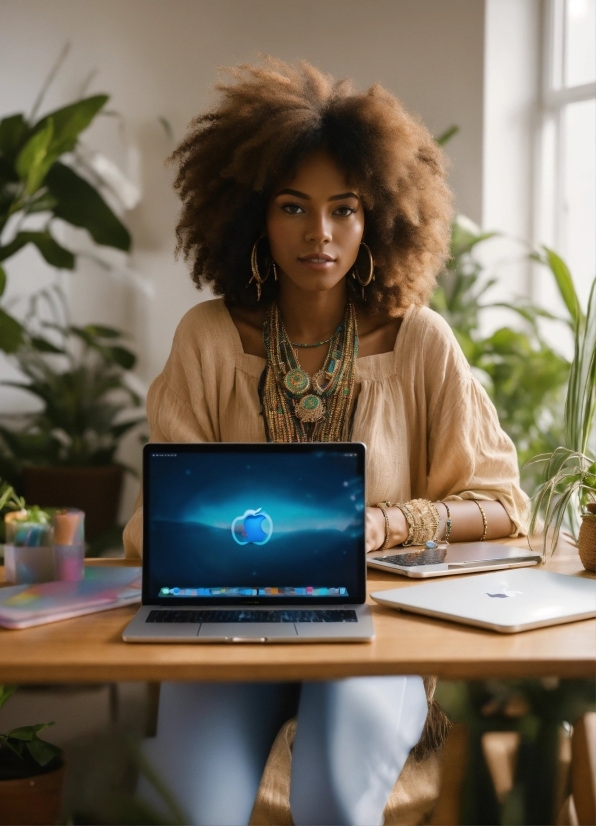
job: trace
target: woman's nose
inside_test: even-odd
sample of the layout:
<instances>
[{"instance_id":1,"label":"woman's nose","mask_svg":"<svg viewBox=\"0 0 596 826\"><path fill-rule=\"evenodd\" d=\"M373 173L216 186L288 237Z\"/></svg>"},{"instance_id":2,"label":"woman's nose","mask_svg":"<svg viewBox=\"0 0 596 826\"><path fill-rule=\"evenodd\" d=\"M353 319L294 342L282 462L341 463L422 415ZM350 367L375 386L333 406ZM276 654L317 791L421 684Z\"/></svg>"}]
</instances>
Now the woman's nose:
<instances>
[{"instance_id":1,"label":"woman's nose","mask_svg":"<svg viewBox=\"0 0 596 826\"><path fill-rule=\"evenodd\" d=\"M332 240L331 225L329 219L324 215L313 215L306 229L305 237L307 242L327 243Z\"/></svg>"}]
</instances>

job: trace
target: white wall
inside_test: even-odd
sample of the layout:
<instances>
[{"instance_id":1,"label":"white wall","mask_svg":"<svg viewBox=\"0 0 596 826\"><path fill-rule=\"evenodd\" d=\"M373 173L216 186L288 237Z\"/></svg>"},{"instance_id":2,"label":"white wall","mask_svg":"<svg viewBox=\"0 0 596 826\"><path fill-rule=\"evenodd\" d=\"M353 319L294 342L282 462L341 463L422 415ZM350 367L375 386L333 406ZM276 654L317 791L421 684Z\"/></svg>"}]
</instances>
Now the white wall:
<instances>
[{"instance_id":1,"label":"white wall","mask_svg":"<svg viewBox=\"0 0 596 826\"><path fill-rule=\"evenodd\" d=\"M85 134L86 142L116 160L129 175L138 175L144 192L141 204L125 217L135 243L128 276L108 273L91 262L83 262L78 273L62 277L78 319L116 324L132 333L140 358L138 374L146 384L162 369L178 319L200 297L191 286L182 263L173 263L174 231L178 204L171 190L172 173L162 163L173 147L157 118L168 118L178 140L190 119L208 104L218 67L255 59L260 52L291 60L305 58L337 76L352 76L360 87L380 82L421 115L435 135L455 122L462 130L448 147L452 160L451 180L460 210L479 222L482 218L483 136L484 0L337 0L171 0L50 0L0 0L0 114L29 110L46 73L67 40L73 47L45 102L46 111L75 97L90 71L97 70L88 91L112 94L110 106L124 116L122 135L115 119L104 118ZM8 264L11 297L29 293L56 276L39 262L36 252L26 250ZM0 388L0 409L24 403ZM138 463L138 446L129 444L126 459ZM138 153L139 171L135 172L134 153ZM78 234L68 240L84 245ZM0 364L0 378L9 369ZM124 510L131 506L129 491Z\"/></svg>"}]
</instances>

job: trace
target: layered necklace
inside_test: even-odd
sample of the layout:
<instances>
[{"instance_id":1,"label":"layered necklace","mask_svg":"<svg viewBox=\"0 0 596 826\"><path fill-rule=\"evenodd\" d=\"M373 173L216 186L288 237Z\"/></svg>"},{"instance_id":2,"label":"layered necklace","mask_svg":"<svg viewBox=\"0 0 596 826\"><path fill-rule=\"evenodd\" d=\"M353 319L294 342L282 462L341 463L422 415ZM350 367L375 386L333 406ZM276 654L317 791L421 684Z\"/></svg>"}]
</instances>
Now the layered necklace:
<instances>
[{"instance_id":1,"label":"layered necklace","mask_svg":"<svg viewBox=\"0 0 596 826\"><path fill-rule=\"evenodd\" d=\"M264 341L267 353L267 364L260 387L261 402L265 420L268 442L317 442L348 441L350 434L349 414L353 397L355 364L358 351L358 337L355 308L351 301L347 303L344 318L331 338L314 346L329 343L329 350L323 367L311 376L300 366L295 348L303 345L295 345L289 339L275 300L268 308L264 328Z\"/></svg>"}]
</instances>

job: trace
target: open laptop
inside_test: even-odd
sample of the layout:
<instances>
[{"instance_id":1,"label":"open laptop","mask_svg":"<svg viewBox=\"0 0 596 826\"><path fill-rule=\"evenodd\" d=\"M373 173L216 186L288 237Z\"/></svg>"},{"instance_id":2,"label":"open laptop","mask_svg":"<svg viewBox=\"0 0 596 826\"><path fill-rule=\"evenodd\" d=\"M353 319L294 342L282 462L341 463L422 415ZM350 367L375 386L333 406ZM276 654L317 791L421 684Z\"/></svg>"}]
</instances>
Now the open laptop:
<instances>
[{"instance_id":1,"label":"open laptop","mask_svg":"<svg viewBox=\"0 0 596 826\"><path fill-rule=\"evenodd\" d=\"M518 548L494 543L477 541L442 545L434 549L394 549L368 555L367 562L370 567L405 576L419 579L457 575L468 572L475 573L536 565L542 562L541 554Z\"/></svg>"},{"instance_id":2,"label":"open laptop","mask_svg":"<svg viewBox=\"0 0 596 826\"><path fill-rule=\"evenodd\" d=\"M375 636L370 610L366 604L365 523L365 446L358 443L245 444L214 443L206 444L147 444L144 449L143 475L144 526L142 607L123 633L123 640L131 642L277 642L368 641Z\"/></svg>"},{"instance_id":3,"label":"open laptop","mask_svg":"<svg viewBox=\"0 0 596 826\"><path fill-rule=\"evenodd\" d=\"M504 633L511 633L580 620L596 616L596 582L593 578L565 575L544 570L522 569L480 575L453 580L428 583L375 592L371 595L380 605L490 629Z\"/></svg>"}]
</instances>

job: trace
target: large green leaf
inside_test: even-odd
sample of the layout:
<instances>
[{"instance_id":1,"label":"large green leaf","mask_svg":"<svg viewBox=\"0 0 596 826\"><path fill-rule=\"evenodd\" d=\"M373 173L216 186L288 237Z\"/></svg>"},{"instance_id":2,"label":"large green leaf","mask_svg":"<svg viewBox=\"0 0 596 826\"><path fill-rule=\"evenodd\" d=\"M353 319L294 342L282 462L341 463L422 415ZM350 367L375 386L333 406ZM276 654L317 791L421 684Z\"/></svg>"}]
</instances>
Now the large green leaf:
<instances>
[{"instance_id":1,"label":"large green leaf","mask_svg":"<svg viewBox=\"0 0 596 826\"><path fill-rule=\"evenodd\" d=\"M45 179L50 191L57 201L57 205L53 211L56 216L76 226L86 229L97 243L128 251L131 246L131 237L128 231L106 203L96 189L69 167L56 162Z\"/></svg>"},{"instance_id":2,"label":"large green leaf","mask_svg":"<svg viewBox=\"0 0 596 826\"><path fill-rule=\"evenodd\" d=\"M19 153L16 160L16 169L20 178L25 185L25 189L28 194L33 194L39 188L56 156L49 151L54 133L53 123L51 119L40 130L35 132L25 144Z\"/></svg>"},{"instance_id":3,"label":"large green leaf","mask_svg":"<svg viewBox=\"0 0 596 826\"><path fill-rule=\"evenodd\" d=\"M3 247L0 247L0 261L5 260L16 253L22 248L29 243L34 244L48 264L57 268L74 270L75 262L75 257L73 253L61 246L51 235L48 231L33 232L29 231L25 231L17 234L13 241Z\"/></svg>"},{"instance_id":4,"label":"large green leaf","mask_svg":"<svg viewBox=\"0 0 596 826\"><path fill-rule=\"evenodd\" d=\"M0 120L0 153L7 157L13 156L20 147L28 134L29 128L22 114L16 114Z\"/></svg>"},{"instance_id":5,"label":"large green leaf","mask_svg":"<svg viewBox=\"0 0 596 826\"><path fill-rule=\"evenodd\" d=\"M552 250L545 246L543 247L547 264L553 274L561 296L569 312L574 324L578 324L583 317L571 274L565 262Z\"/></svg>"},{"instance_id":6,"label":"large green leaf","mask_svg":"<svg viewBox=\"0 0 596 826\"><path fill-rule=\"evenodd\" d=\"M23 327L17 320L0 308L0 350L9 353L14 353L23 342Z\"/></svg>"},{"instance_id":7,"label":"large green leaf","mask_svg":"<svg viewBox=\"0 0 596 826\"><path fill-rule=\"evenodd\" d=\"M79 101L50 113L40 120L34 127L35 132L44 129L49 121L53 122L54 137L52 143L51 149L56 158L62 154L73 149L81 132L85 130L110 98L106 95L97 95Z\"/></svg>"}]
</instances>

